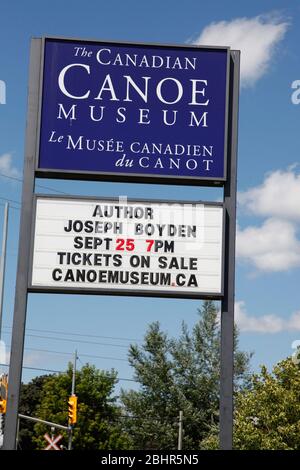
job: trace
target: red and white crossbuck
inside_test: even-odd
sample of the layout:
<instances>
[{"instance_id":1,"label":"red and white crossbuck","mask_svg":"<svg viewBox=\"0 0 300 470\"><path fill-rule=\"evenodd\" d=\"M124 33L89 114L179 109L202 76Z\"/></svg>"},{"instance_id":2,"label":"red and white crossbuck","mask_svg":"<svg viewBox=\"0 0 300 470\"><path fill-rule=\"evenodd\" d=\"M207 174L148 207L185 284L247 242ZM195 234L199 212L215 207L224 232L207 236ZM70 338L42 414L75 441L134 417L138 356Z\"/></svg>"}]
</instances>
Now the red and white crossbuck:
<instances>
[{"instance_id":1,"label":"red and white crossbuck","mask_svg":"<svg viewBox=\"0 0 300 470\"><path fill-rule=\"evenodd\" d=\"M49 435L49 434L46 433L44 436L44 437L49 444L45 449L46 450L60 450L60 449L57 444L63 437L61 434L55 437L54 435L52 439Z\"/></svg>"}]
</instances>

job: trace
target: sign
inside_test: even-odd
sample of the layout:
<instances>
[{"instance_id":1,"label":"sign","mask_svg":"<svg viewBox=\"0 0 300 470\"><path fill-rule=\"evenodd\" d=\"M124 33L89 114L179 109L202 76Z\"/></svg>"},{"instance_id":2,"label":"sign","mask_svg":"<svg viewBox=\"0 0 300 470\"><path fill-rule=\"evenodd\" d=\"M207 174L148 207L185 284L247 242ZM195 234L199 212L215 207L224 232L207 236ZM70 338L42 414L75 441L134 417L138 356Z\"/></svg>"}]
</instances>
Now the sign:
<instances>
[{"instance_id":1,"label":"sign","mask_svg":"<svg viewBox=\"0 0 300 470\"><path fill-rule=\"evenodd\" d=\"M240 53L226 48L214 48L131 45L56 39L33 38L31 44L30 69L24 174L12 341L9 375L14 379L9 382L4 450L15 449L18 417L18 406L22 371L28 292L42 292L122 294L221 299L221 324L220 448L224 450L232 449L233 387L234 285L238 100ZM36 176L87 179L100 179L183 184L224 184L224 204L200 203L172 203L164 201L116 201L100 199L56 198L33 195ZM139 154L149 159L149 167L139 169ZM141 142L143 146L138 149L132 147L132 142ZM161 204L167 204L168 208L159 215ZM186 160L195 159L195 169ZM171 162L175 151L178 162ZM97 150L90 147L96 139ZM202 114L196 116L196 110L203 109ZM77 140L74 146L71 141L76 134ZM210 151L211 161L204 161ZM123 160L117 163L116 153ZM70 148L65 146L70 140Z\"/></svg>"},{"instance_id":2,"label":"sign","mask_svg":"<svg viewBox=\"0 0 300 470\"><path fill-rule=\"evenodd\" d=\"M63 178L123 180L193 184L223 184L226 178L227 121L229 70L229 48L210 47L148 45L68 40L45 38L44 51L39 146L36 172L38 176Z\"/></svg>"},{"instance_id":3,"label":"sign","mask_svg":"<svg viewBox=\"0 0 300 470\"><path fill-rule=\"evenodd\" d=\"M166 201L128 201L127 198L117 200L43 196L37 196L36 203L32 257L32 267L30 291L115 294L150 295L177 297L214 298L222 295L223 205L218 203L182 203Z\"/></svg>"},{"instance_id":4,"label":"sign","mask_svg":"<svg viewBox=\"0 0 300 470\"><path fill-rule=\"evenodd\" d=\"M46 450L60 450L59 446L57 444L63 437L62 435L54 436L50 437L48 433L47 432L44 436L44 437L49 444L45 449Z\"/></svg>"}]
</instances>

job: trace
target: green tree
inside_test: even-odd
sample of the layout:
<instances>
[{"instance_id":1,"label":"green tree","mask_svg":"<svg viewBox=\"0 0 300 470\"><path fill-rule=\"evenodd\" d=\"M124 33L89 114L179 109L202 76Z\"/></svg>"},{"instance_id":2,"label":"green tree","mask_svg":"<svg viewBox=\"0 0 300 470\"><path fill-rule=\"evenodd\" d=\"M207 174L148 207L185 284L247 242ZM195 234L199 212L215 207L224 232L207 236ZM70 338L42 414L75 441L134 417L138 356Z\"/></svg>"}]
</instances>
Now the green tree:
<instances>
[{"instance_id":1,"label":"green tree","mask_svg":"<svg viewBox=\"0 0 300 470\"><path fill-rule=\"evenodd\" d=\"M239 393L236 398L234 429L234 448L242 450L300 450L300 370L299 365L294 363L290 357L275 365L271 374L263 365L260 373L252 376L250 388ZM205 441L204 446L207 450L217 448L217 435L213 433Z\"/></svg>"},{"instance_id":2,"label":"green tree","mask_svg":"<svg viewBox=\"0 0 300 470\"><path fill-rule=\"evenodd\" d=\"M107 372L101 371L87 364L80 370L76 372L76 394L78 398L78 420L73 433L73 449L84 450L115 449L127 449L129 445L129 437L122 429L120 422L121 413L120 408L116 403L116 397L111 396L117 380L115 371ZM67 425L68 421L68 398L70 394L72 379L72 365L70 364L66 373L49 377L42 386L41 400L35 411L38 417L58 424ZM44 433L49 431L48 427L39 423L34 426L34 435L33 440L37 449L43 449L45 445ZM64 435L63 444L67 444L67 433L59 431Z\"/></svg>"},{"instance_id":3,"label":"green tree","mask_svg":"<svg viewBox=\"0 0 300 470\"><path fill-rule=\"evenodd\" d=\"M238 397L235 420L235 425L234 444L237 449L270 449L287 450L289 449L300 450L300 370L299 365L294 363L291 358L289 358L278 363L273 369L273 373L269 373L265 367L261 367L261 373L253 376L251 390L245 393L241 393Z\"/></svg>"},{"instance_id":4,"label":"green tree","mask_svg":"<svg viewBox=\"0 0 300 470\"><path fill-rule=\"evenodd\" d=\"M27 416L36 417L36 409L40 402L42 393L42 388L45 382L49 379L50 375L45 375L36 377L27 384L22 383L21 387L19 409L19 413ZM18 443L18 448L24 450L34 450L35 446L33 442L34 430L34 423L25 419L21 419Z\"/></svg>"},{"instance_id":5,"label":"green tree","mask_svg":"<svg viewBox=\"0 0 300 470\"><path fill-rule=\"evenodd\" d=\"M175 449L177 444L179 411L183 410L184 420L184 438L183 447L190 450L199 448L199 444L208 434L212 426L217 426L218 420L219 395L220 355L220 331L217 308L213 302L207 300L198 311L200 318L190 333L185 323L182 324L182 331L179 339L171 339L161 330L158 322L151 324L146 334L142 348L132 344L129 351L129 361L135 372L135 379L140 383L140 389L136 391L122 391L121 398L127 413L133 418L126 421L126 427L132 438L135 448L146 449ZM243 388L247 382L249 375L249 365L250 355L239 351L236 333L235 348L235 386L237 391Z\"/></svg>"}]
</instances>

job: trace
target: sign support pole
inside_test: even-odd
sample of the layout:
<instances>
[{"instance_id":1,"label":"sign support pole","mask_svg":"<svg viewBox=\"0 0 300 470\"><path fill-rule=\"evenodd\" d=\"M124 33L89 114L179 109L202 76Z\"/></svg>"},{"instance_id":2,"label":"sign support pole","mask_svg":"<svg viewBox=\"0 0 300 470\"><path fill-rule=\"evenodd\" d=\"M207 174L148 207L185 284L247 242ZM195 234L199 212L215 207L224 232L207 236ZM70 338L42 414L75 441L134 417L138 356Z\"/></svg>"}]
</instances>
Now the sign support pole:
<instances>
[{"instance_id":1,"label":"sign support pole","mask_svg":"<svg viewBox=\"0 0 300 470\"><path fill-rule=\"evenodd\" d=\"M5 204L4 215L3 231L2 246L0 264L0 340L1 342L2 330L3 305L4 295L5 274L6 256L7 239L8 223L9 206L8 203L7 203Z\"/></svg>"},{"instance_id":2,"label":"sign support pole","mask_svg":"<svg viewBox=\"0 0 300 470\"><path fill-rule=\"evenodd\" d=\"M7 409L5 424L4 443L3 449L7 450L14 450L16 445L16 438L18 418L18 411L23 359L25 329L28 289L28 274L30 262L30 248L33 200L37 126L39 87L40 89L40 69L42 46L42 41L39 39L32 39L30 57L30 71L28 97L28 108L26 134L23 189L22 196L22 208L21 217L17 273L14 314L11 345L11 352L9 374Z\"/></svg>"},{"instance_id":3,"label":"sign support pole","mask_svg":"<svg viewBox=\"0 0 300 470\"><path fill-rule=\"evenodd\" d=\"M229 110L228 141L228 156L227 181L224 187L225 232L225 250L224 295L221 305L221 363L220 386L220 450L231 450L233 443L233 388L234 366L234 305L235 297L234 293L235 289L235 248L236 226L236 200L237 178L237 150L238 116L239 78L240 51L230 51L230 73Z\"/></svg>"}]
</instances>

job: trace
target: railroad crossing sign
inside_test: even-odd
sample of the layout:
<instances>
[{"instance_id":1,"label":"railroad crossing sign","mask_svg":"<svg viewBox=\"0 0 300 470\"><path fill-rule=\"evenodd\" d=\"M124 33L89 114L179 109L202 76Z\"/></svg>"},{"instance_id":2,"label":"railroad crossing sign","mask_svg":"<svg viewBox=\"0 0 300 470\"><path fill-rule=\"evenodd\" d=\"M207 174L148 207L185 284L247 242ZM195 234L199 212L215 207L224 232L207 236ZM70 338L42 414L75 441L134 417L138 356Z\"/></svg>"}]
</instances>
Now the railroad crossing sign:
<instances>
[{"instance_id":1,"label":"railroad crossing sign","mask_svg":"<svg viewBox=\"0 0 300 470\"><path fill-rule=\"evenodd\" d=\"M63 436L59 434L59 435L55 437L55 436L50 437L48 433L47 432L44 436L44 437L49 444L45 449L46 450L60 450L60 448L56 445L63 437Z\"/></svg>"}]
</instances>

